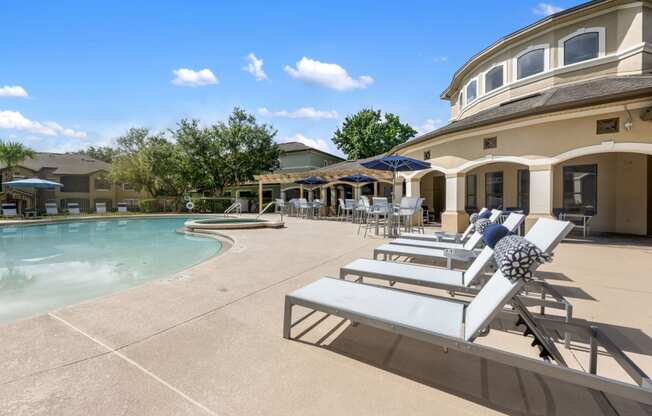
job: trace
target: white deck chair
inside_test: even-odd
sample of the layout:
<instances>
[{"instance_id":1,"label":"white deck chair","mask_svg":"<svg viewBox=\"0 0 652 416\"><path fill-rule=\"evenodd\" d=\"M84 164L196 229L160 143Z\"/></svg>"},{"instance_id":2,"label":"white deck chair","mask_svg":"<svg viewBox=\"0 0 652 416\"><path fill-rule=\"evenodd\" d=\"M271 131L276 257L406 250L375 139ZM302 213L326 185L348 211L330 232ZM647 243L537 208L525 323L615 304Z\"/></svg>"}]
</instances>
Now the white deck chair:
<instances>
[{"instance_id":1,"label":"white deck chair","mask_svg":"<svg viewBox=\"0 0 652 416\"><path fill-rule=\"evenodd\" d=\"M401 233L400 238L414 239L428 241L446 241L459 243L463 243L472 234L473 228L473 224L469 224L463 233L456 233L458 234L443 232L436 232L431 234L417 233ZM495 223L500 215L501 215L499 210L493 210L489 220ZM488 210L487 208L482 208L478 214L482 214Z\"/></svg>"},{"instance_id":2,"label":"white deck chair","mask_svg":"<svg viewBox=\"0 0 652 416\"><path fill-rule=\"evenodd\" d=\"M409 246L433 248L449 248L464 249L468 250L476 246L482 238L482 234L475 232L464 242L426 240L400 237L390 241L390 244L405 245ZM498 210L492 210L492 214L489 219L491 222L497 222L498 218L502 215L502 211ZM520 218L521 222L524 221L525 216L522 214L515 214L512 218L510 224ZM510 231L514 231L509 224Z\"/></svg>"},{"instance_id":3,"label":"white deck chair","mask_svg":"<svg viewBox=\"0 0 652 416\"><path fill-rule=\"evenodd\" d=\"M53 202L49 202L45 204L46 211L46 215L50 216L53 215L55 216L59 214L58 209L57 203Z\"/></svg>"},{"instance_id":4,"label":"white deck chair","mask_svg":"<svg viewBox=\"0 0 652 416\"><path fill-rule=\"evenodd\" d=\"M292 322L293 306L300 306L336 316L371 327L430 343L446 349L450 349L552 378L565 383L570 383L608 394L600 395L608 402L608 395L615 395L642 403L652 404L652 380L623 353L599 328L583 322L564 323L551 318L532 316L516 295L525 286L521 278L511 282L498 270L470 303L407 292L395 289L356 283L340 279L322 278L285 296L283 337L290 340L292 327L305 319L301 317L296 324ZM495 320L499 321L501 327L508 329L526 327L525 335L532 335L536 340L531 344L539 346L543 360L533 358L496 348L474 343L475 338L489 332L489 325ZM572 330L575 336L590 343L590 373L569 368L548 332ZM625 383L595 374L598 357L598 344L614 356L615 360L634 380L636 384ZM515 312L504 311L504 307L508 302L513 306Z\"/></svg>"},{"instance_id":5,"label":"white deck chair","mask_svg":"<svg viewBox=\"0 0 652 416\"><path fill-rule=\"evenodd\" d=\"M15 217L18 215L17 211L17 207L15 203L3 203L2 206L2 216L7 217Z\"/></svg>"},{"instance_id":6,"label":"white deck chair","mask_svg":"<svg viewBox=\"0 0 652 416\"><path fill-rule=\"evenodd\" d=\"M68 203L67 206L67 210L70 215L80 215L80 211L79 204L77 203Z\"/></svg>"},{"instance_id":7,"label":"white deck chair","mask_svg":"<svg viewBox=\"0 0 652 416\"><path fill-rule=\"evenodd\" d=\"M482 239L482 235L477 232L462 245L451 243L439 242L437 247L423 247L394 244L384 244L374 249L374 260L382 255L385 260L392 260L394 257L399 258L404 257L414 259L420 261L432 261L446 259L447 263L447 268L451 269L453 260L468 262L474 259L480 253L476 250ZM512 213L508 219L503 224L510 232L514 232L525 219L525 215ZM431 243L417 240L410 240L412 241L427 244Z\"/></svg>"},{"instance_id":8,"label":"white deck chair","mask_svg":"<svg viewBox=\"0 0 652 416\"><path fill-rule=\"evenodd\" d=\"M106 204L105 202L96 202L96 213L102 215L107 213L107 209Z\"/></svg>"},{"instance_id":9,"label":"white deck chair","mask_svg":"<svg viewBox=\"0 0 652 416\"><path fill-rule=\"evenodd\" d=\"M118 202L117 204L117 208L119 213L124 213L128 212L128 204L124 202Z\"/></svg>"},{"instance_id":10,"label":"white deck chair","mask_svg":"<svg viewBox=\"0 0 652 416\"><path fill-rule=\"evenodd\" d=\"M366 277L389 281L391 285L396 282L445 290L456 293L476 294L481 286L481 278L485 269L491 262L494 250L486 245L476 259L472 262L467 270L454 270L414 264L389 262L367 259L358 259L340 268L340 278L344 279L348 276L356 276L359 282ZM570 222L543 218L538 220L524 237L544 252L551 254L556 247L568 234L574 228ZM541 281L531 283L531 289L539 289L542 295L540 302L524 298L525 302L552 307L564 310L567 322L572 319L572 306L558 291ZM554 302L550 302L546 295L550 295ZM570 340L567 336L567 345L570 346ZM542 308L542 314L546 309Z\"/></svg>"}]
</instances>

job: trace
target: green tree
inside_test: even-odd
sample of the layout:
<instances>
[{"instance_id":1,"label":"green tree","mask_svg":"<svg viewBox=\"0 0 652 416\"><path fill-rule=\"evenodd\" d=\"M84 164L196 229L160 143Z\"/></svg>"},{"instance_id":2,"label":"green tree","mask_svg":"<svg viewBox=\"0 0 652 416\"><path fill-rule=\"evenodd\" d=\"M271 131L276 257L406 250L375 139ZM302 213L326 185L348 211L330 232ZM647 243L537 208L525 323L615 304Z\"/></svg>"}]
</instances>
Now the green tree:
<instances>
[{"instance_id":1,"label":"green tree","mask_svg":"<svg viewBox=\"0 0 652 416\"><path fill-rule=\"evenodd\" d=\"M208 191L221 196L226 188L253 180L256 174L277 169L280 149L273 140L277 131L267 124L258 124L254 116L236 107L226 122L221 122L205 128L200 127L197 120L182 120L172 134L176 141L181 147L186 157L186 175L191 181L195 189Z\"/></svg>"},{"instance_id":2,"label":"green tree","mask_svg":"<svg viewBox=\"0 0 652 416\"><path fill-rule=\"evenodd\" d=\"M143 190L155 197L161 195L162 191L159 187L159 183L153 171L152 147L161 140L164 140L161 136L151 136L149 130L144 128L130 128L126 135L120 137L117 141L118 144L117 153L113 158L111 177L116 182L123 182L130 183L136 190L141 191Z\"/></svg>"},{"instance_id":3,"label":"green tree","mask_svg":"<svg viewBox=\"0 0 652 416\"><path fill-rule=\"evenodd\" d=\"M13 178L13 169L21 162L28 158L33 159L35 155L35 152L29 148L18 142L6 141L0 140L0 161L7 173L4 179L8 181Z\"/></svg>"},{"instance_id":4,"label":"green tree","mask_svg":"<svg viewBox=\"0 0 652 416\"><path fill-rule=\"evenodd\" d=\"M346 117L341 127L336 130L332 140L341 151L351 160L371 157L387 152L396 146L405 142L418 132L407 124L401 122L397 115L390 113L381 114L381 110L363 109L357 113Z\"/></svg>"},{"instance_id":5,"label":"green tree","mask_svg":"<svg viewBox=\"0 0 652 416\"><path fill-rule=\"evenodd\" d=\"M84 155L97 160L103 161L107 163L112 163L113 159L118 153L118 149L108 146L99 146L97 147L93 146L89 146L87 149L78 151L73 153Z\"/></svg>"}]
</instances>

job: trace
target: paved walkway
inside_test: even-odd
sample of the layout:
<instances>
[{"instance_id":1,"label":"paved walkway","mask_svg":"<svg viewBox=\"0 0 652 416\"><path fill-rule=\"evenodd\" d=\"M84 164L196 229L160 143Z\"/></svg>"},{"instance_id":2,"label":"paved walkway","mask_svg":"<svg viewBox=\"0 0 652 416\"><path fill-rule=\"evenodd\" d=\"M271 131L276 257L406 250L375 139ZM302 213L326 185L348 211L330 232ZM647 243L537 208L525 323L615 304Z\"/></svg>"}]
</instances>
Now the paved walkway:
<instances>
[{"instance_id":1,"label":"paved walkway","mask_svg":"<svg viewBox=\"0 0 652 416\"><path fill-rule=\"evenodd\" d=\"M434 346L359 325L354 328L338 318L314 314L294 331L305 332L298 341L285 341L281 336L284 294L322 276L336 276L340 266L358 257L371 257L372 248L383 240L357 237L355 225L334 222L288 219L288 228L228 232L236 241L232 249L169 280L156 281L113 295L81 303L41 316L0 327L0 415L345 415L582 415L609 414L587 390L452 351L445 353ZM541 269L545 276L574 303L576 316L602 323L645 371L652 373L652 281L649 277L652 248L623 240L613 244L561 244L552 264ZM529 342L521 337L494 331L481 342L529 353ZM612 401L622 415L652 415L652 408L616 399ZM576 366L586 365L584 352L577 348L569 353ZM599 371L625 379L625 375L608 362Z\"/></svg>"}]
</instances>

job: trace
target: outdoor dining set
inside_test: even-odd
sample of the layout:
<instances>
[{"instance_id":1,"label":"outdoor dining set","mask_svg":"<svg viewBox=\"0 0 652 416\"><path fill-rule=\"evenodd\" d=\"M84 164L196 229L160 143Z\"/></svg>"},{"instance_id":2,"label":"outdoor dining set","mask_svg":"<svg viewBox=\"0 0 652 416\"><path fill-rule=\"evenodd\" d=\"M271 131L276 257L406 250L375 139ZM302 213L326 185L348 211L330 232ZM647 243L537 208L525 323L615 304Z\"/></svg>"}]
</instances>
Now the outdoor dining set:
<instances>
[{"instance_id":1,"label":"outdoor dining set","mask_svg":"<svg viewBox=\"0 0 652 416\"><path fill-rule=\"evenodd\" d=\"M358 235L364 230L365 237L370 229L374 229L376 235L383 229L383 236L397 236L401 228L406 232L418 231L423 233L423 225L422 205L425 198L415 197L403 197L396 203L391 203L388 197L374 197L362 196L357 199L348 199L338 198L336 208L336 215L328 217L324 215L329 207L320 199L293 198L286 202L282 199L276 199L276 206L277 212L281 212L285 215L311 219L322 219L327 218L342 221L348 221L358 224Z\"/></svg>"}]
</instances>

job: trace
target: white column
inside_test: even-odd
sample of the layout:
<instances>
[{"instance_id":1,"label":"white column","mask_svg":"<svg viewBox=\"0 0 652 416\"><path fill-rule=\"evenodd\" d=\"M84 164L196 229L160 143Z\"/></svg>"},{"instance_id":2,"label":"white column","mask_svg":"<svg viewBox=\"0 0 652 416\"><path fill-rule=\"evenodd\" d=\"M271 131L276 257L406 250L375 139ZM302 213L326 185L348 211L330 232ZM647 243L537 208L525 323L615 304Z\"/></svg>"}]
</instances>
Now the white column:
<instances>
[{"instance_id":1,"label":"white column","mask_svg":"<svg viewBox=\"0 0 652 416\"><path fill-rule=\"evenodd\" d=\"M450 174L446 176L446 209L442 216L442 228L448 232L461 232L468 224L468 215L465 211L465 174Z\"/></svg>"},{"instance_id":2,"label":"white column","mask_svg":"<svg viewBox=\"0 0 652 416\"><path fill-rule=\"evenodd\" d=\"M553 166L547 165L543 166L530 166L530 203L529 214L526 219L526 232L535 223L538 218L545 217L549 218L553 216Z\"/></svg>"},{"instance_id":3,"label":"white column","mask_svg":"<svg viewBox=\"0 0 652 416\"><path fill-rule=\"evenodd\" d=\"M420 195L420 179L412 179L406 182L406 196L409 197L419 197Z\"/></svg>"}]
</instances>

